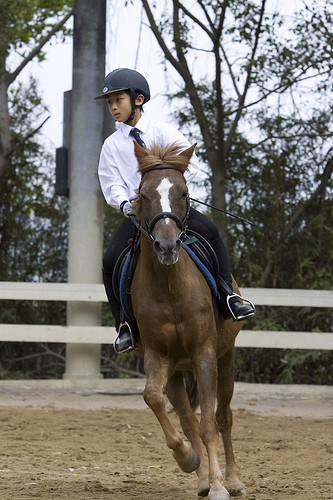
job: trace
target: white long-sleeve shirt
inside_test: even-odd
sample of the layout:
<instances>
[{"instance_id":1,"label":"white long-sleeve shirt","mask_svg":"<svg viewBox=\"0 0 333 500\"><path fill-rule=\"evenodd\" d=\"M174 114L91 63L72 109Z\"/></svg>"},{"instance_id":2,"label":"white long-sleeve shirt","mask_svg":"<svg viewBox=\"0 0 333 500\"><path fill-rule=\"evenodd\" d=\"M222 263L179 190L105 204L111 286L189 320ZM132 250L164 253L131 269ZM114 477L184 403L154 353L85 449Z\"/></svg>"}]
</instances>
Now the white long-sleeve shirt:
<instances>
[{"instance_id":1,"label":"white long-sleeve shirt","mask_svg":"<svg viewBox=\"0 0 333 500\"><path fill-rule=\"evenodd\" d=\"M129 134L132 127L122 122L120 128L106 139L103 145L100 156L98 171L101 188L106 201L110 205L115 208L119 208L121 203L126 200L133 200L136 196L135 190L139 187L141 176L138 172L138 163L134 151L134 146L133 137ZM166 123L157 121L151 121L142 116L135 127L140 130L140 136L149 149L154 142L165 147L175 142L184 150L191 146L189 142L178 130ZM188 184L192 180L199 170L199 166L195 153L191 160L189 167L185 173L185 177Z\"/></svg>"}]
</instances>

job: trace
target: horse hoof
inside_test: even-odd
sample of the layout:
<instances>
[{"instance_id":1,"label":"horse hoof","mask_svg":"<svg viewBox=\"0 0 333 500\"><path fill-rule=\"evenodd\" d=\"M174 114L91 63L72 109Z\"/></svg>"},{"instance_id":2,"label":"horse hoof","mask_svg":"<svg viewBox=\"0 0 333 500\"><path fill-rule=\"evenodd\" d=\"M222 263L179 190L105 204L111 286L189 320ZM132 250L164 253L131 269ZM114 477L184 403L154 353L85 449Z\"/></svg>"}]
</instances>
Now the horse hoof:
<instances>
[{"instance_id":1,"label":"horse hoof","mask_svg":"<svg viewBox=\"0 0 333 500\"><path fill-rule=\"evenodd\" d=\"M242 485L242 487L234 488L228 488L229 494L232 496L237 497L241 497L241 496L245 497L247 494L245 489Z\"/></svg>"},{"instance_id":2,"label":"horse hoof","mask_svg":"<svg viewBox=\"0 0 333 500\"><path fill-rule=\"evenodd\" d=\"M243 485L239 480L238 483L240 484L230 484L227 480L226 485L226 487L231 497L232 496L236 497L247 496L246 491Z\"/></svg>"},{"instance_id":3,"label":"horse hoof","mask_svg":"<svg viewBox=\"0 0 333 500\"><path fill-rule=\"evenodd\" d=\"M214 493L208 496L208 500L230 500L230 497L228 492L223 486L223 490L225 491L221 491L218 493Z\"/></svg>"},{"instance_id":4,"label":"horse hoof","mask_svg":"<svg viewBox=\"0 0 333 500\"><path fill-rule=\"evenodd\" d=\"M206 479L199 480L198 484L197 493L198 491L198 496L203 497L204 497L208 496L210 487L208 478L204 478Z\"/></svg>"},{"instance_id":5,"label":"horse hoof","mask_svg":"<svg viewBox=\"0 0 333 500\"><path fill-rule=\"evenodd\" d=\"M230 497L228 493L215 493L217 494L210 495L208 498L208 500L230 500Z\"/></svg>"},{"instance_id":6,"label":"horse hoof","mask_svg":"<svg viewBox=\"0 0 333 500\"><path fill-rule=\"evenodd\" d=\"M199 468L200 464L200 458L197 452L192 448L192 450L191 457L187 460L183 462L177 462L179 466L183 472L190 473L195 471Z\"/></svg>"}]
</instances>

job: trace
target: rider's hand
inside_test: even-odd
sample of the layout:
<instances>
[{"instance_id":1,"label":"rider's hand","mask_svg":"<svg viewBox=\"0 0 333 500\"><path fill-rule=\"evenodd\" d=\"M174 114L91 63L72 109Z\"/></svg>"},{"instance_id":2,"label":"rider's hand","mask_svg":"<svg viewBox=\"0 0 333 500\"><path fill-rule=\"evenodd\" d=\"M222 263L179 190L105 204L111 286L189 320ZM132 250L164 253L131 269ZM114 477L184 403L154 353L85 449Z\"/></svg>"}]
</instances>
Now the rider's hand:
<instances>
[{"instance_id":1,"label":"rider's hand","mask_svg":"<svg viewBox=\"0 0 333 500\"><path fill-rule=\"evenodd\" d=\"M123 213L126 218L129 218L130 215L134 213L133 206L132 202L128 201L124 201L120 206L121 209Z\"/></svg>"}]
</instances>

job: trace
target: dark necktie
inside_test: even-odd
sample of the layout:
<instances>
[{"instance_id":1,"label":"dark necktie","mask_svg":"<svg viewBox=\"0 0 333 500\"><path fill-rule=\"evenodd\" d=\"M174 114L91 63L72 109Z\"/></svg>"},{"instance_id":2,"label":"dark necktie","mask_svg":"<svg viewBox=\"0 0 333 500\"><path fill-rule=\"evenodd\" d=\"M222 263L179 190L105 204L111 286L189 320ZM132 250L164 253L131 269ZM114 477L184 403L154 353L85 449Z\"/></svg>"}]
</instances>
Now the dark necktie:
<instances>
[{"instance_id":1,"label":"dark necktie","mask_svg":"<svg viewBox=\"0 0 333 500\"><path fill-rule=\"evenodd\" d=\"M141 147L146 148L146 146L144 142L141 138L139 129L135 128L132 128L130 132L130 135L132 135L136 141Z\"/></svg>"}]
</instances>

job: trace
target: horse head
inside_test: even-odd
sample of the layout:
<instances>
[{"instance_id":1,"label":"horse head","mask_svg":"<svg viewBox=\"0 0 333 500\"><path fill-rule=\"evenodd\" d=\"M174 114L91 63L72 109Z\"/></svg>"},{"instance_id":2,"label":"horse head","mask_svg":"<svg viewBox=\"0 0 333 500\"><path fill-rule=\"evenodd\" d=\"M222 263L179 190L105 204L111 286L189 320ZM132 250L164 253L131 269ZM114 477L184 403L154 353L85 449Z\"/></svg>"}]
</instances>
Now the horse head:
<instances>
[{"instance_id":1,"label":"horse head","mask_svg":"<svg viewBox=\"0 0 333 500\"><path fill-rule=\"evenodd\" d=\"M138 197L135 203L135 210L140 220L141 226L146 228L146 234L153 243L153 247L161 264L170 265L178 263L181 242L185 234L186 226L189 210L189 195L184 175L194 151L196 144L183 151L175 144L164 147L154 144L150 150L141 147L135 143L135 152L139 166L139 171L142 176L141 184L137 192Z\"/></svg>"}]
</instances>

